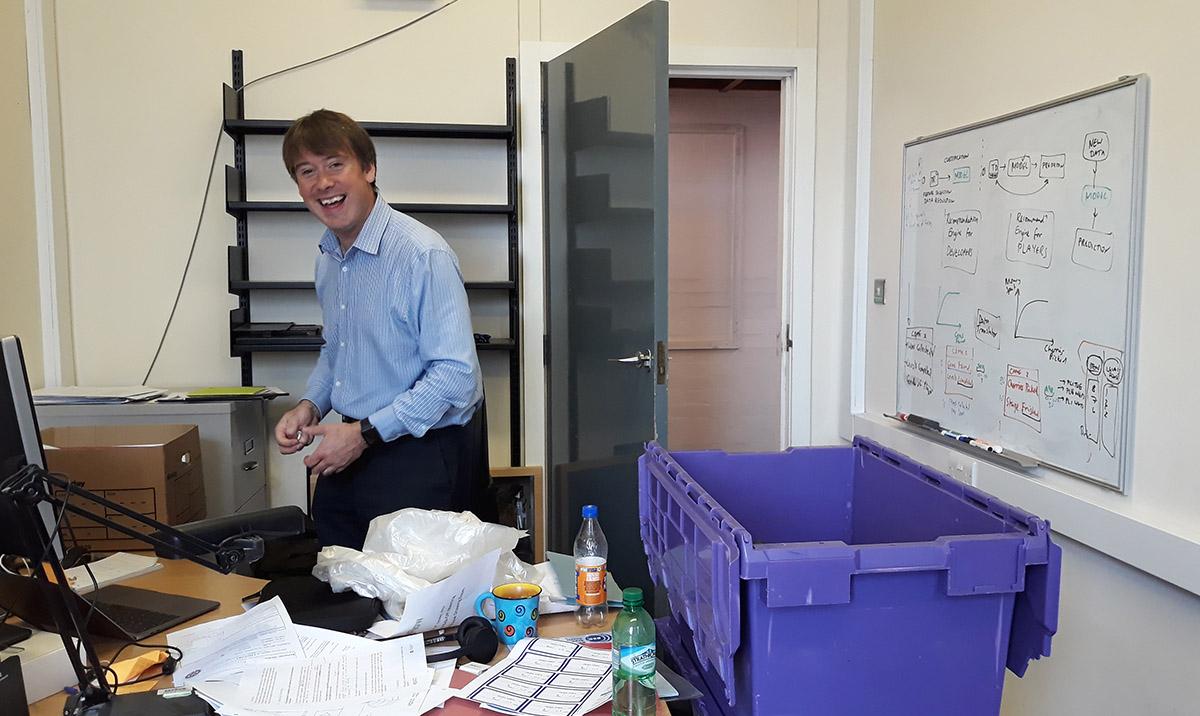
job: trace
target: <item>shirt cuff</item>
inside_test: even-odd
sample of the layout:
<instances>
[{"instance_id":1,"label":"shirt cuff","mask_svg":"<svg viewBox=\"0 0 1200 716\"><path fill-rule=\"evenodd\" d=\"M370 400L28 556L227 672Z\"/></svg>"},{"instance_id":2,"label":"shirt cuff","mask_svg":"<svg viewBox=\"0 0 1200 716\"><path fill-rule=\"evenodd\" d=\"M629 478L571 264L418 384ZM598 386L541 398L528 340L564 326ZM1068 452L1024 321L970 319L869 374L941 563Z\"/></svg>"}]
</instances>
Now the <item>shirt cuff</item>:
<instances>
[{"instance_id":1,"label":"shirt cuff","mask_svg":"<svg viewBox=\"0 0 1200 716\"><path fill-rule=\"evenodd\" d=\"M389 442L399 437L407 432L405 426L397 416L394 407L390 404L369 416L370 423L377 429L382 441Z\"/></svg>"},{"instance_id":2,"label":"shirt cuff","mask_svg":"<svg viewBox=\"0 0 1200 716\"><path fill-rule=\"evenodd\" d=\"M322 398L321 394L323 391L315 390L310 390L303 395L301 400L306 400L316 406L320 414L319 419L323 417L331 411L331 403L328 397ZM323 392L328 396L328 391Z\"/></svg>"}]
</instances>

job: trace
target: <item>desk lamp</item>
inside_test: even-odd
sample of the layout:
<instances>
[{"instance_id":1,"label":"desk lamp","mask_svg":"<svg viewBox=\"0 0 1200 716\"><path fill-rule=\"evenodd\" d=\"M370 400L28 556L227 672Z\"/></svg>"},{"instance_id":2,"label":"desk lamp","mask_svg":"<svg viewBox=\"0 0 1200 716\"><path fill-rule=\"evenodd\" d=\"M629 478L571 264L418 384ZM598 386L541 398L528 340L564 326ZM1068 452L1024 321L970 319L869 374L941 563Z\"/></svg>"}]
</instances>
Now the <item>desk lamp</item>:
<instances>
[{"instance_id":1,"label":"desk lamp","mask_svg":"<svg viewBox=\"0 0 1200 716\"><path fill-rule=\"evenodd\" d=\"M114 694L85 626L85 620L70 597L70 587L54 545L55 536L42 517L41 506L48 505L61 515L63 511L77 514L153 546L160 556L186 559L227 575L240 564L256 562L264 554L263 537L248 529L215 543L176 529L91 492L32 463L0 482L0 522L16 528L0 531L0 552L22 556L39 567L31 571L51 612L79 682L80 692L67 701L63 716L200 716L216 714L210 705L194 693L164 696L156 692ZM134 527L95 513L70 501L72 497L82 498L155 531L152 535L139 532ZM277 508L260 513L265 516L287 513L296 508ZM71 638L77 638L88 661L85 666Z\"/></svg>"}]
</instances>

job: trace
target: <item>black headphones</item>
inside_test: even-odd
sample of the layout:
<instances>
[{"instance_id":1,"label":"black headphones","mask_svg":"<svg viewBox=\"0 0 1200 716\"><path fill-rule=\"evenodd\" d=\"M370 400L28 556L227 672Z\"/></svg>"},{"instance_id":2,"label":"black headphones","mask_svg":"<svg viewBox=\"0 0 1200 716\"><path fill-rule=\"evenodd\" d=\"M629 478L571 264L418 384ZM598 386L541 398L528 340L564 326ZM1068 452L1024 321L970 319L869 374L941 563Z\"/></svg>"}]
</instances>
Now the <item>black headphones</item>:
<instances>
[{"instance_id":1,"label":"black headphones","mask_svg":"<svg viewBox=\"0 0 1200 716\"><path fill-rule=\"evenodd\" d=\"M488 663L495 657L499 644L498 637L489 620L478 616L471 616L462 622L453 634L443 633L425 638L424 642L426 646L438 644L452 639L459 644L459 648L447 652L428 655L427 662L437 662L465 656L471 661L481 663Z\"/></svg>"}]
</instances>

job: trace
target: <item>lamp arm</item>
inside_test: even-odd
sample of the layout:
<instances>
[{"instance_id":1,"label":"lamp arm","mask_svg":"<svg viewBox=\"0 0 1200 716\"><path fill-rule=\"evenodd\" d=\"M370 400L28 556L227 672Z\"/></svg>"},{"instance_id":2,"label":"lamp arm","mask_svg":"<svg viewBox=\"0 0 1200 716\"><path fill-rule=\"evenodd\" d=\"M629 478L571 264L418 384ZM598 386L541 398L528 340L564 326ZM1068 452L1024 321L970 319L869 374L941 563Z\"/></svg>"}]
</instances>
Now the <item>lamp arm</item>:
<instances>
[{"instance_id":1,"label":"lamp arm","mask_svg":"<svg viewBox=\"0 0 1200 716\"><path fill-rule=\"evenodd\" d=\"M162 555L182 557L215 571L227 574L244 561L254 561L263 555L262 537L255 535L236 535L216 544L178 530L93 493L36 465L26 465L16 473L0 480L0 515L16 521L17 529L0 540L4 548L29 560L34 565L32 576L47 602L80 686L80 694L69 701L63 713L78 714L90 711L91 706L113 702L114 695L92 641L86 630L86 618L80 614L70 593L71 589L54 545L55 536L42 519L39 505L46 503L58 510L80 515L154 547ZM71 496L78 496L155 530L155 534L149 535L70 502ZM78 638L86 659L85 664L71 638ZM216 559L202 557L210 552Z\"/></svg>"},{"instance_id":2,"label":"lamp arm","mask_svg":"<svg viewBox=\"0 0 1200 716\"><path fill-rule=\"evenodd\" d=\"M215 544L174 528L94 493L74 483L34 465L32 471L28 466L25 471L36 475L28 479L42 481L50 488L43 491L42 499L55 507L86 518L154 547L159 554L186 559L223 574L228 574L244 561L255 561L262 556L262 542L259 536L245 536L238 540L238 545ZM77 496L120 514L142 525L152 528L155 533L147 534L61 498L55 493L55 489ZM177 540L178 544L166 541L159 534ZM212 554L214 559L205 558L203 554Z\"/></svg>"}]
</instances>

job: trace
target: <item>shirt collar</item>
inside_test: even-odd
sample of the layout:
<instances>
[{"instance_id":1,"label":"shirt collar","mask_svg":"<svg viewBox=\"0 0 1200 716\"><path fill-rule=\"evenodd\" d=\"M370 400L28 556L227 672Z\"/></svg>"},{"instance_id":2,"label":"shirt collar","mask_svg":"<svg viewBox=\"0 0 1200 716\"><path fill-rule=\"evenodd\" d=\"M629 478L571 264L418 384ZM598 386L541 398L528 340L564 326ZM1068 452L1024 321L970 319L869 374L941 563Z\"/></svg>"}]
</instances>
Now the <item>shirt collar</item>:
<instances>
[{"instance_id":1,"label":"shirt collar","mask_svg":"<svg viewBox=\"0 0 1200 716\"><path fill-rule=\"evenodd\" d=\"M374 255L378 252L384 230L387 225L390 214L390 207L381 195L377 194L374 206L351 248ZM342 255L340 242L334 233L327 228L319 241L319 248L322 253L331 255L340 260L346 257Z\"/></svg>"}]
</instances>

